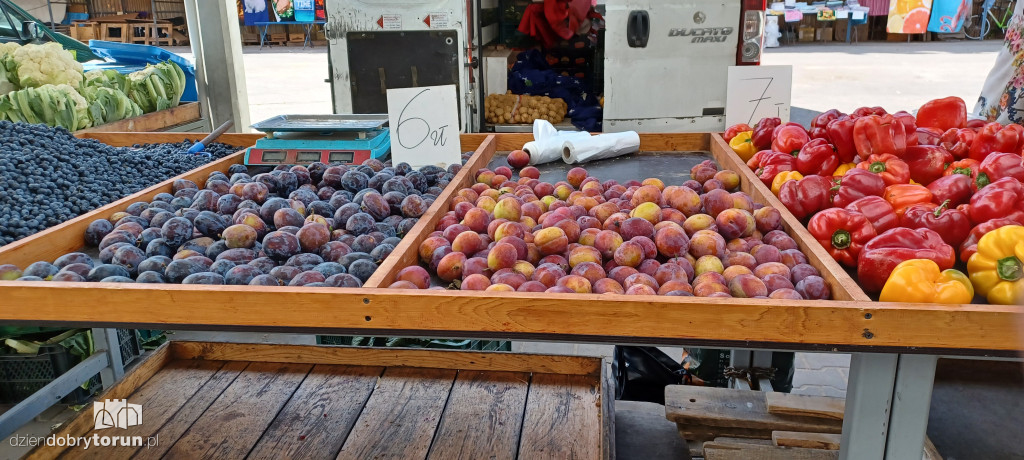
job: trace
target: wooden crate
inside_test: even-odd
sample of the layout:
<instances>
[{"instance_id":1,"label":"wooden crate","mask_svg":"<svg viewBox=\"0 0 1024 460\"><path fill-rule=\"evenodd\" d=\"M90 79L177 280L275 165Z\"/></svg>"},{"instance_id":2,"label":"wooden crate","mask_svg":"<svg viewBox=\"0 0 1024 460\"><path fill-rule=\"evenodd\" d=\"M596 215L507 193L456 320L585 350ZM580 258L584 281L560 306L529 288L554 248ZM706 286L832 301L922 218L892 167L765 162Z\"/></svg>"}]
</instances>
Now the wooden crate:
<instances>
[{"instance_id":1,"label":"wooden crate","mask_svg":"<svg viewBox=\"0 0 1024 460\"><path fill-rule=\"evenodd\" d=\"M415 263L417 245L431 230L456 189L470 182L470 174L489 162L497 152L518 149L533 137L529 134L462 134L462 149L476 152L425 215L363 289L332 288L180 285L162 284L0 282L0 322L15 324L89 325L106 327L217 328L391 336L571 340L617 343L686 343L694 346L767 348L781 344L803 348L851 351L909 350L945 354L979 354L1010 355L1020 347L1016 325L1024 311L1014 306L871 303L784 207L743 165L720 136L703 133L641 135L641 152L708 151L722 166L741 173L742 187L754 200L777 207L783 215L784 225L810 260L824 274L839 301L783 301L763 299L723 299L565 294L395 290L379 289L400 267ZM83 246L83 229L95 218L103 218L172 188L171 180L41 233L0 248L0 262L24 266L39 260L50 260ZM91 137L116 145L176 141L201 135L162 133L87 133ZM212 170L224 170L243 159L241 152L181 176L202 181ZM253 143L260 135L234 135Z\"/></svg>"},{"instance_id":2,"label":"wooden crate","mask_svg":"<svg viewBox=\"0 0 1024 460\"><path fill-rule=\"evenodd\" d=\"M99 25L91 22L81 22L75 21L70 25L69 34L71 37L84 43L86 43L90 40L101 38L100 37Z\"/></svg>"},{"instance_id":3,"label":"wooden crate","mask_svg":"<svg viewBox=\"0 0 1024 460\"><path fill-rule=\"evenodd\" d=\"M153 132L165 130L175 126L196 121L201 118L199 102L188 102L172 108L145 114L139 116L81 130L77 132Z\"/></svg>"},{"instance_id":4,"label":"wooden crate","mask_svg":"<svg viewBox=\"0 0 1024 460\"><path fill-rule=\"evenodd\" d=\"M610 364L597 358L519 354L284 345L172 342L164 345L96 401L115 399L142 406L142 424L125 428L95 430L93 409L87 409L57 432L56 437L137 436L151 447L98 447L108 458L342 458L530 459L547 458L607 459L613 458L613 384L609 379ZM58 446L37 448L28 454L27 459L86 458L94 451Z\"/></svg>"}]
</instances>

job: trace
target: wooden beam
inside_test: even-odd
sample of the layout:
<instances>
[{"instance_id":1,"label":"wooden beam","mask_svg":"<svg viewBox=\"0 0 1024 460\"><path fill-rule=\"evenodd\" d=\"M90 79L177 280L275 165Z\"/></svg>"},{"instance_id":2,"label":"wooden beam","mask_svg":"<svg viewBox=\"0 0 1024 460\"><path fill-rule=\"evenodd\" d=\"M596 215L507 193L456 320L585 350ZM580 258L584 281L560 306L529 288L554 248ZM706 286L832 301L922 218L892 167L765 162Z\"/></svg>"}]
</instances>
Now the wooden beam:
<instances>
[{"instance_id":1,"label":"wooden beam","mask_svg":"<svg viewBox=\"0 0 1024 460\"><path fill-rule=\"evenodd\" d=\"M794 447L818 449L831 450L839 450L841 434L817 433L782 431L774 431L772 434L772 443L777 446L788 447Z\"/></svg>"},{"instance_id":2,"label":"wooden beam","mask_svg":"<svg viewBox=\"0 0 1024 460\"><path fill-rule=\"evenodd\" d=\"M87 133L96 132L148 132L161 131L175 126L201 119L200 106L199 102L183 103L183 104L172 108L144 114L139 116L81 130L77 132Z\"/></svg>"},{"instance_id":3,"label":"wooden beam","mask_svg":"<svg viewBox=\"0 0 1024 460\"><path fill-rule=\"evenodd\" d=\"M767 392L765 395L766 405L769 412L774 414L816 417L838 420L843 420L845 407L845 398L822 396L804 395L776 392Z\"/></svg>"},{"instance_id":4,"label":"wooden beam","mask_svg":"<svg viewBox=\"0 0 1024 460\"><path fill-rule=\"evenodd\" d=\"M368 365L391 367L413 367L486 371L501 371L598 376L601 371L601 359L572 356L521 354L496 352L444 351L420 349L399 349L298 345L251 344L207 342L185 342L173 341L171 345L171 352L175 359L192 359L346 365Z\"/></svg>"}]
</instances>

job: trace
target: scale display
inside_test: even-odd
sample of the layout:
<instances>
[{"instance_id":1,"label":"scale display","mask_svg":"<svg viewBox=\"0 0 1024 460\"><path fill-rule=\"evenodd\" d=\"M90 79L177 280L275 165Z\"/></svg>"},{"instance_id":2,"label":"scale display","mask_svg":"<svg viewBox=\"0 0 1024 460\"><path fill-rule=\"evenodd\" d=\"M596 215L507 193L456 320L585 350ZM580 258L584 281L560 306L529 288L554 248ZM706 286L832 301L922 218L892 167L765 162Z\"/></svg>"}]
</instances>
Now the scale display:
<instances>
[{"instance_id":1,"label":"scale display","mask_svg":"<svg viewBox=\"0 0 1024 460\"><path fill-rule=\"evenodd\" d=\"M390 152L390 130L386 127L388 115L283 115L251 125L256 129L266 132L267 136L257 141L256 145L246 150L245 165L307 164L314 162L341 164L360 164L368 159L386 157Z\"/></svg>"}]
</instances>

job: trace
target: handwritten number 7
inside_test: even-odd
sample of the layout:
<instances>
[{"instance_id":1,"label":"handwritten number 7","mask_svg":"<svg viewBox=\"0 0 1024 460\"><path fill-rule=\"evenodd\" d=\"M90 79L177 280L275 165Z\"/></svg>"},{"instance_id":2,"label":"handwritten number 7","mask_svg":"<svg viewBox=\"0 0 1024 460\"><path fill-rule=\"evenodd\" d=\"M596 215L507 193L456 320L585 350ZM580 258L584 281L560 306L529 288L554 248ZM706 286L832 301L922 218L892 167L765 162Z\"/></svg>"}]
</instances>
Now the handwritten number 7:
<instances>
[{"instance_id":1,"label":"handwritten number 7","mask_svg":"<svg viewBox=\"0 0 1024 460\"><path fill-rule=\"evenodd\" d=\"M752 123L761 102L772 98L770 97L764 97L774 80L774 77L765 77L761 78L756 78L746 79L743 81L752 80L768 80L763 90L760 98L753 99L747 102L754 102L755 104L748 119L748 124Z\"/></svg>"}]
</instances>

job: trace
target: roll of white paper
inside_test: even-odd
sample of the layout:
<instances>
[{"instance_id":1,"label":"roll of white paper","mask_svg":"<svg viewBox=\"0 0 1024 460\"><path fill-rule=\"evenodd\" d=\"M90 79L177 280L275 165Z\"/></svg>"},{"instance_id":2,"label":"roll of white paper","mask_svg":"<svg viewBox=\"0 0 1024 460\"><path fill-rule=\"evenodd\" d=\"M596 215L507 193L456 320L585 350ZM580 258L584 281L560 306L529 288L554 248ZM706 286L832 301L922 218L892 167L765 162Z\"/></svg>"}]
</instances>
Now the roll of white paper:
<instances>
[{"instance_id":1,"label":"roll of white paper","mask_svg":"<svg viewBox=\"0 0 1024 460\"><path fill-rule=\"evenodd\" d=\"M529 165L536 165L556 161L562 158L562 147L565 139L590 137L590 133L578 131L557 131L551 123L545 120L535 120L533 127L535 141L527 142L522 149L530 156Z\"/></svg>"},{"instance_id":2,"label":"roll of white paper","mask_svg":"<svg viewBox=\"0 0 1024 460\"><path fill-rule=\"evenodd\" d=\"M638 133L631 131L626 132L602 134L584 139L567 139L563 142L562 151L562 160L569 164L578 164L602 159L606 159L637 152L639 148L640 141Z\"/></svg>"}]
</instances>

